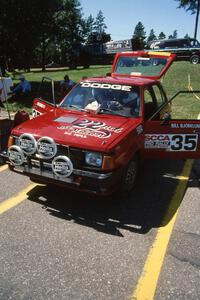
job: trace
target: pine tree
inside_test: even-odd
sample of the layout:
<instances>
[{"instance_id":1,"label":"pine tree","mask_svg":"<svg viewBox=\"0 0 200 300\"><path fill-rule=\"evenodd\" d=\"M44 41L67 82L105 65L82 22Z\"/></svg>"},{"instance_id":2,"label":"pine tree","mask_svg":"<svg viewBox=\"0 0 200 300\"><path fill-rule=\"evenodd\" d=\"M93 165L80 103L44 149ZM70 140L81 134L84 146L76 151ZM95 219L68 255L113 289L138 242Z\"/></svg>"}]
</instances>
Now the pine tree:
<instances>
[{"instance_id":1,"label":"pine tree","mask_svg":"<svg viewBox=\"0 0 200 300\"><path fill-rule=\"evenodd\" d=\"M149 45L152 41L156 39L156 37L155 33L153 29L152 30L151 28L150 33L147 39L147 44Z\"/></svg>"},{"instance_id":2,"label":"pine tree","mask_svg":"<svg viewBox=\"0 0 200 300\"><path fill-rule=\"evenodd\" d=\"M97 15L94 27L94 30L98 33L96 34L101 35L107 28L107 27L104 21L105 19L104 15L103 17L103 12L100 10Z\"/></svg>"},{"instance_id":3,"label":"pine tree","mask_svg":"<svg viewBox=\"0 0 200 300\"><path fill-rule=\"evenodd\" d=\"M174 30L172 37L173 35L173 39L177 39L178 35L177 30Z\"/></svg>"},{"instance_id":4,"label":"pine tree","mask_svg":"<svg viewBox=\"0 0 200 300\"><path fill-rule=\"evenodd\" d=\"M132 39L132 44L133 50L135 50L144 49L145 45L146 32L143 30L145 29L142 23L139 21L136 26L134 30L133 36Z\"/></svg>"},{"instance_id":5,"label":"pine tree","mask_svg":"<svg viewBox=\"0 0 200 300\"><path fill-rule=\"evenodd\" d=\"M88 18L84 20L84 28L85 40L86 44L90 44L91 42L94 31L95 21L92 15L90 14Z\"/></svg>"},{"instance_id":6,"label":"pine tree","mask_svg":"<svg viewBox=\"0 0 200 300\"><path fill-rule=\"evenodd\" d=\"M158 35L158 39L165 39L166 37L165 33L164 32L160 32L159 37Z\"/></svg>"},{"instance_id":7,"label":"pine tree","mask_svg":"<svg viewBox=\"0 0 200 300\"><path fill-rule=\"evenodd\" d=\"M189 33L185 34L184 38L190 39L190 36L187 34Z\"/></svg>"},{"instance_id":8,"label":"pine tree","mask_svg":"<svg viewBox=\"0 0 200 300\"><path fill-rule=\"evenodd\" d=\"M90 43L94 44L98 44L100 45L109 41L110 41L111 37L109 33L108 35L105 30L107 29L107 27L104 20L105 20L105 17L103 16L103 12L100 10L97 15L94 25L94 30L90 38Z\"/></svg>"}]
</instances>

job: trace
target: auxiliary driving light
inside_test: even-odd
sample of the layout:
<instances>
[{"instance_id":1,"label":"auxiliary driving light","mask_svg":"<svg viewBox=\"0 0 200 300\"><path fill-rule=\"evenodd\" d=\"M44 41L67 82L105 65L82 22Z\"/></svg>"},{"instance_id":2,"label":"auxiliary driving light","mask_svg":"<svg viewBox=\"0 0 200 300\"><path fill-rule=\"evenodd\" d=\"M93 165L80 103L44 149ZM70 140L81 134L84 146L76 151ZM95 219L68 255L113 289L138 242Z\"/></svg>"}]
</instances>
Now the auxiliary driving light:
<instances>
[{"instance_id":1,"label":"auxiliary driving light","mask_svg":"<svg viewBox=\"0 0 200 300\"><path fill-rule=\"evenodd\" d=\"M54 157L56 155L57 151L57 146L53 139L49 137L43 137L39 139L37 143L37 151L39 155L40 158L45 159L50 159Z\"/></svg>"},{"instance_id":2,"label":"auxiliary driving light","mask_svg":"<svg viewBox=\"0 0 200 300\"><path fill-rule=\"evenodd\" d=\"M25 159L25 158L24 154L22 150L19 146L14 145L12 146L8 149L8 155L9 159L12 164L17 166L22 165Z\"/></svg>"},{"instance_id":3,"label":"auxiliary driving light","mask_svg":"<svg viewBox=\"0 0 200 300\"><path fill-rule=\"evenodd\" d=\"M19 137L19 145L23 152L27 155L31 155L35 153L36 151L37 144L35 138L30 134L25 134L27 133L23 134Z\"/></svg>"},{"instance_id":4,"label":"auxiliary driving light","mask_svg":"<svg viewBox=\"0 0 200 300\"><path fill-rule=\"evenodd\" d=\"M60 177L69 177L71 174L73 170L73 165L70 159L66 156L58 156L54 158L52 162L52 169L55 175L59 176Z\"/></svg>"}]
</instances>

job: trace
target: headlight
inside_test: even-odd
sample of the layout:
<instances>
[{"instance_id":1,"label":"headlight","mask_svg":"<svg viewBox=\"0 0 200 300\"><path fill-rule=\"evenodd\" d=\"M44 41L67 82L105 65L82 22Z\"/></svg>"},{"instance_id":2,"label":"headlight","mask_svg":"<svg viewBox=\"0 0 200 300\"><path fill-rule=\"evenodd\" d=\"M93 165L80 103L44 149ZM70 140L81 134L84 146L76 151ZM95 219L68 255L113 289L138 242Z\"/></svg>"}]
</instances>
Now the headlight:
<instances>
[{"instance_id":1,"label":"headlight","mask_svg":"<svg viewBox=\"0 0 200 300\"><path fill-rule=\"evenodd\" d=\"M85 156L85 160L86 164L98 167L101 167L102 165L102 155L100 153L90 152L86 152Z\"/></svg>"}]
</instances>

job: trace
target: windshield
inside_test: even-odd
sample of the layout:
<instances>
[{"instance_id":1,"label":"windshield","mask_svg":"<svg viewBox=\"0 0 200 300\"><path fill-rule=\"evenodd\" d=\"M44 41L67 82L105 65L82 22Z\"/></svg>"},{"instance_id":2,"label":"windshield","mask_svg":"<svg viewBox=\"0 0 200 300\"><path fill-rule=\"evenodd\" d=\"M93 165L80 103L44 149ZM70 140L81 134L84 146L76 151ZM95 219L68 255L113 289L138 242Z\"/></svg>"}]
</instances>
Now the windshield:
<instances>
[{"instance_id":1,"label":"windshield","mask_svg":"<svg viewBox=\"0 0 200 300\"><path fill-rule=\"evenodd\" d=\"M155 76L159 75L166 65L167 63L167 58L151 57L125 56L127 57L120 57L118 60L114 73L138 76Z\"/></svg>"},{"instance_id":2,"label":"windshield","mask_svg":"<svg viewBox=\"0 0 200 300\"><path fill-rule=\"evenodd\" d=\"M89 82L81 82L66 96L60 106L67 109L86 111L90 112L91 111L101 114L107 114L118 115L128 117L135 117L139 116L140 108L140 95L138 86L123 85L117 84Z\"/></svg>"}]
</instances>

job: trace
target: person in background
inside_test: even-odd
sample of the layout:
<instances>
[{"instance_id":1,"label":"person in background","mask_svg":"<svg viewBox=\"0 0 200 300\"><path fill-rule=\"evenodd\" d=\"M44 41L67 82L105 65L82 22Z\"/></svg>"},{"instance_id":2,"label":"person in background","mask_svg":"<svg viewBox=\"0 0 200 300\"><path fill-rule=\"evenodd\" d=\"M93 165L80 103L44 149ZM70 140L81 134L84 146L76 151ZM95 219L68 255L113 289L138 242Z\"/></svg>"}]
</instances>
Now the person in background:
<instances>
[{"instance_id":1,"label":"person in background","mask_svg":"<svg viewBox=\"0 0 200 300\"><path fill-rule=\"evenodd\" d=\"M21 96L29 94L31 91L31 85L29 81L25 79L25 77L22 73L19 77L20 83L12 90L15 95L17 96Z\"/></svg>"},{"instance_id":2,"label":"person in background","mask_svg":"<svg viewBox=\"0 0 200 300\"><path fill-rule=\"evenodd\" d=\"M11 93L11 91L13 86L13 82L11 78L9 77L1 77L0 75L0 99L3 103L4 102L10 98L11 96L12 91Z\"/></svg>"},{"instance_id":3,"label":"person in background","mask_svg":"<svg viewBox=\"0 0 200 300\"><path fill-rule=\"evenodd\" d=\"M63 98L71 89L72 89L75 84L75 82L68 78L70 77L67 75L65 75L64 78L64 80L60 82L60 91Z\"/></svg>"}]
</instances>

